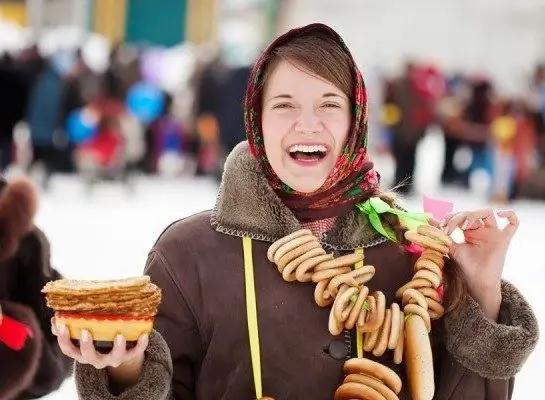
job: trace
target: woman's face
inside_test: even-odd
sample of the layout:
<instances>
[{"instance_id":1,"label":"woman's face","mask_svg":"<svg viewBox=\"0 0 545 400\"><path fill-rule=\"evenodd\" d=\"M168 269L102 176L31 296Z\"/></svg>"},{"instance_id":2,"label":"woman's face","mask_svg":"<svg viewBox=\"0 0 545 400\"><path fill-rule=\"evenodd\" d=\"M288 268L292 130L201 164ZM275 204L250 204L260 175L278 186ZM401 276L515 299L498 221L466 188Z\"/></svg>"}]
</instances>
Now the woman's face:
<instances>
[{"instance_id":1,"label":"woman's face","mask_svg":"<svg viewBox=\"0 0 545 400\"><path fill-rule=\"evenodd\" d=\"M276 67L269 78L263 94L262 127L266 155L272 168L279 178L294 190L305 193L310 193L319 189L325 182L341 152L346 140L351 123L350 101L342 91L331 83L305 72L286 61L281 61Z\"/></svg>"}]
</instances>

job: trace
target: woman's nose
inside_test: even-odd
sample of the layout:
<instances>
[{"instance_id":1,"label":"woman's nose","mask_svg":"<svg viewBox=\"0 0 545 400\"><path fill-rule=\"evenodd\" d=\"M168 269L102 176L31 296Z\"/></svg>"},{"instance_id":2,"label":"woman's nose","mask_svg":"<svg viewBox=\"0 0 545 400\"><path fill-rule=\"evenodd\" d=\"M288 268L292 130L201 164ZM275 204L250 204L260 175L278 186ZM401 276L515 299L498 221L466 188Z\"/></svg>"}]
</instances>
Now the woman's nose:
<instances>
[{"instance_id":1,"label":"woman's nose","mask_svg":"<svg viewBox=\"0 0 545 400\"><path fill-rule=\"evenodd\" d=\"M313 110L311 111L302 111L300 114L298 119L296 123L295 130L298 132L308 134L312 134L321 132L322 128L322 124L319 118Z\"/></svg>"}]
</instances>

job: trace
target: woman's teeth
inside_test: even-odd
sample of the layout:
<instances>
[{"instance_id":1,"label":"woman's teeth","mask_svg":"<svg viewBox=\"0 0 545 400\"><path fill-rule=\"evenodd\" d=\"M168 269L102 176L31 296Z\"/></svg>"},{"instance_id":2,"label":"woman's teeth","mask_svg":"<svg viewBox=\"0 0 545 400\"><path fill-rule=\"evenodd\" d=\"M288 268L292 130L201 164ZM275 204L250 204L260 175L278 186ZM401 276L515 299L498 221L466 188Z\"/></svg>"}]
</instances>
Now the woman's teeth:
<instances>
[{"instance_id":1,"label":"woman's teeth","mask_svg":"<svg viewBox=\"0 0 545 400\"><path fill-rule=\"evenodd\" d=\"M321 160L326 156L327 152L327 148L323 145L302 145L301 144L290 147L289 152L291 158L298 161L303 162L313 162Z\"/></svg>"},{"instance_id":2,"label":"woman's teeth","mask_svg":"<svg viewBox=\"0 0 545 400\"><path fill-rule=\"evenodd\" d=\"M290 153L300 152L305 153L325 153L327 152L327 148L325 146L321 145L303 145L299 144L297 145L291 146L289 150Z\"/></svg>"}]
</instances>

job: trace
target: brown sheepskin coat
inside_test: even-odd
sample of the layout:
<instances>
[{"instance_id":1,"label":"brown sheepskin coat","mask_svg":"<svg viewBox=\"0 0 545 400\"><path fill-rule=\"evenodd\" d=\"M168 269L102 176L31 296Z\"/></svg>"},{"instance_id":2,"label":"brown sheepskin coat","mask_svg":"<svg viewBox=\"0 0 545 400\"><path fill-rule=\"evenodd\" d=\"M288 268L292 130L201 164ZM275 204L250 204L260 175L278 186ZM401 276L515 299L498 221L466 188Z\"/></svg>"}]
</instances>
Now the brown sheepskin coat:
<instances>
[{"instance_id":1,"label":"brown sheepskin coat","mask_svg":"<svg viewBox=\"0 0 545 400\"><path fill-rule=\"evenodd\" d=\"M228 159L215 211L201 213L175 223L165 231L151 251L145 271L163 290L163 300L156 322L156 332L152 335L142 376L137 384L117 397L110 395L105 370L95 370L92 366L76 364L76 379L80 400L133 400L210 400L214 399L239 400L255 399L246 317L242 243L241 236L252 236L264 395L280 400L295 399L331 400L343 377L342 367L345 360L356 355L353 330L334 338L328 331L329 309L316 306L313 296L314 284L286 283L265 254L271 242L300 228L300 224L269 187L257 161L249 155L247 143L236 147ZM503 300L498 324L485 318L477 303L469 296L463 299L460 311L443 317L433 328L433 339L436 378L436 399L455 400L505 400L511 397L515 376L535 346L538 338L537 320L525 299L513 285L504 281L502 287ZM413 260L396 244L382 240L357 212L349 212L322 241L323 246L339 255L364 245L366 262L376 267L376 274L368 284L371 291L383 290L389 304L395 300L395 291L412 278ZM403 389L399 396L400 400L408 400L410 396L404 368L393 364L391 351L378 360L397 371L403 380Z\"/></svg>"}]
</instances>

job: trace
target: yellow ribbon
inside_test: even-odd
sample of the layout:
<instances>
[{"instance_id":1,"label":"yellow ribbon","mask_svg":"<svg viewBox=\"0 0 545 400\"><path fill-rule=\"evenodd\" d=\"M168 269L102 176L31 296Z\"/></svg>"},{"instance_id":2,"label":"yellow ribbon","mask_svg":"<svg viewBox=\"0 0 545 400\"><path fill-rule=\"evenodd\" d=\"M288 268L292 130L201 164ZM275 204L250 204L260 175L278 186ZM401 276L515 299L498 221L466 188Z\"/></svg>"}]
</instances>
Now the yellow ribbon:
<instances>
[{"instance_id":1,"label":"yellow ribbon","mask_svg":"<svg viewBox=\"0 0 545 400\"><path fill-rule=\"evenodd\" d=\"M357 357L359 358L363 358L363 333L356 329L357 349ZM363 257L364 252L363 248L357 248L355 251L356 255L362 255ZM359 268L363 267L364 263L363 259L362 261L358 262L355 266L356 269Z\"/></svg>"},{"instance_id":2,"label":"yellow ribbon","mask_svg":"<svg viewBox=\"0 0 545 400\"><path fill-rule=\"evenodd\" d=\"M244 265L245 285L246 305L247 319L252 367L256 398L259 399L262 397L262 383L259 334L257 314L257 306L254 274L252 248L252 239L248 237L243 237L243 247ZM363 336L361 332L357 331L357 358L363 358ZM365 254L363 248L357 248L354 252L359 255ZM364 264L363 260L355 264L355 268L361 268Z\"/></svg>"},{"instance_id":3,"label":"yellow ribbon","mask_svg":"<svg viewBox=\"0 0 545 400\"><path fill-rule=\"evenodd\" d=\"M250 347L252 365L256 399L262 398L262 379L261 372L260 349L257 315L256 295L254 279L252 247L252 239L244 236L243 241L244 267L245 273L245 283L246 305Z\"/></svg>"}]
</instances>

